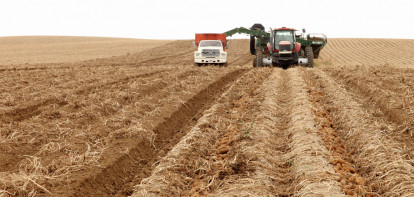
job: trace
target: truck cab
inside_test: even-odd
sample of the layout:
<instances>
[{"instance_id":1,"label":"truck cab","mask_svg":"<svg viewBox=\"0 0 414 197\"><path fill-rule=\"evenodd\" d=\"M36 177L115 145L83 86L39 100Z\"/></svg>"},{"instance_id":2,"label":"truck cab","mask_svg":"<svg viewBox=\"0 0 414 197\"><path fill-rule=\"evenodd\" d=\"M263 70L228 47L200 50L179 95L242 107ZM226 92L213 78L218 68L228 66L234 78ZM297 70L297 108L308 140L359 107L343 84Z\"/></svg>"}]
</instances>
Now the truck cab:
<instances>
[{"instance_id":1,"label":"truck cab","mask_svg":"<svg viewBox=\"0 0 414 197\"><path fill-rule=\"evenodd\" d=\"M228 43L226 39L226 35L220 34L197 34L193 45L195 49L194 56L194 62L196 65L209 64L218 64L227 65L227 54L226 50L228 47Z\"/></svg>"}]
</instances>

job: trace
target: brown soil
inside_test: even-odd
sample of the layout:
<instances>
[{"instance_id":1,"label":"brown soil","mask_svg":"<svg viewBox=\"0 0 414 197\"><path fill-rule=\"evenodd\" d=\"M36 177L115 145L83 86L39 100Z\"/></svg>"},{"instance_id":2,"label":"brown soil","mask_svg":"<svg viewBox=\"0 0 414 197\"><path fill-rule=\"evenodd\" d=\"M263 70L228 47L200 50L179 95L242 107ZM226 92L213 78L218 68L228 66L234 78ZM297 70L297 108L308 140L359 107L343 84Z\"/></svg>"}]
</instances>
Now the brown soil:
<instances>
[{"instance_id":1,"label":"brown soil","mask_svg":"<svg viewBox=\"0 0 414 197\"><path fill-rule=\"evenodd\" d=\"M50 37L26 37L22 38L0 38L3 51L12 50L0 56L0 170L0 196L279 196L414 196L414 147L412 143L414 132L414 57L405 55L413 52L414 40L360 39L330 39L326 47L322 50L314 68L253 68L247 40L230 40L229 63L227 67L211 66L193 67L191 41L162 41L94 38ZM39 53L30 53L35 48Z\"/></svg>"}]
</instances>

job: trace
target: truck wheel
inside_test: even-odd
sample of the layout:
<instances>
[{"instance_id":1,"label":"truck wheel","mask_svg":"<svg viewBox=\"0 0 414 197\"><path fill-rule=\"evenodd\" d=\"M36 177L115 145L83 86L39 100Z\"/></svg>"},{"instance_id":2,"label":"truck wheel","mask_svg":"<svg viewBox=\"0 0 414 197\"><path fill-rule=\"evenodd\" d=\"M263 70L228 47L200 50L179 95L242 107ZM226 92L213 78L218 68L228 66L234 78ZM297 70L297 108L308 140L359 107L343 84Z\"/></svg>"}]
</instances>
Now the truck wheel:
<instances>
[{"instance_id":1,"label":"truck wheel","mask_svg":"<svg viewBox=\"0 0 414 197\"><path fill-rule=\"evenodd\" d=\"M314 56L312 47L306 47L305 49L305 53L307 60L308 58L308 63L306 67L308 67L313 68L314 66Z\"/></svg>"},{"instance_id":2,"label":"truck wheel","mask_svg":"<svg viewBox=\"0 0 414 197\"><path fill-rule=\"evenodd\" d=\"M256 67L263 67L263 52L260 47L257 47L256 50L256 59L255 57L256 63Z\"/></svg>"}]
</instances>

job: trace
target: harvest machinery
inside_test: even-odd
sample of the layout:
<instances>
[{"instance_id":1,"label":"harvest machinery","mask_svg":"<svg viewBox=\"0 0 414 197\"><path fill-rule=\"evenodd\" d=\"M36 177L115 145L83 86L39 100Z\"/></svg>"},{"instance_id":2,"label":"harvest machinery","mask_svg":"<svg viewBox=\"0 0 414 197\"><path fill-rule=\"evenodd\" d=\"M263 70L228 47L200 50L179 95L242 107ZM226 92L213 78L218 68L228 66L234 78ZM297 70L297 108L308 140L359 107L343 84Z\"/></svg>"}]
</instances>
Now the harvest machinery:
<instances>
[{"instance_id":1,"label":"harvest machinery","mask_svg":"<svg viewBox=\"0 0 414 197\"><path fill-rule=\"evenodd\" d=\"M327 37L323 34L309 34L305 36L306 31L303 28L303 34L296 34L296 30L292 28L287 28L285 27L272 29L268 32L266 32L264 26L261 24L255 24L249 29L242 27L233 29L224 33L228 36L231 36L237 33L250 34L250 50L251 54L256 56L253 62L253 67L271 66L269 65L286 67L297 64L312 68L314 65L314 59L317 59L321 50L327 44Z\"/></svg>"}]
</instances>

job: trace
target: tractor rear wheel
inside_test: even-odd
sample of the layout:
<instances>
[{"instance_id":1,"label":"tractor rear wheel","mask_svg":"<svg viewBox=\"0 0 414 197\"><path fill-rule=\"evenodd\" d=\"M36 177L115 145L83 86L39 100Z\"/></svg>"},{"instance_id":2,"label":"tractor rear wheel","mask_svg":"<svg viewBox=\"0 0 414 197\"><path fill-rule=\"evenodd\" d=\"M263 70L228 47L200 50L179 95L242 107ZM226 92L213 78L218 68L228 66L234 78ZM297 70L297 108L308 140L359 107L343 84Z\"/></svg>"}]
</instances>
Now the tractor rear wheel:
<instances>
[{"instance_id":1,"label":"tractor rear wheel","mask_svg":"<svg viewBox=\"0 0 414 197\"><path fill-rule=\"evenodd\" d=\"M255 36L250 36L250 51L252 55L256 55L255 51L256 53L255 47L256 49L256 43ZM263 25L259 23L256 23L249 29L253 30L258 29L263 30L265 29Z\"/></svg>"},{"instance_id":2,"label":"tractor rear wheel","mask_svg":"<svg viewBox=\"0 0 414 197\"><path fill-rule=\"evenodd\" d=\"M255 37L254 36L250 36L250 52L252 55L256 55L256 49L255 51L256 46L254 45L256 45L255 41Z\"/></svg>"},{"instance_id":3,"label":"tractor rear wheel","mask_svg":"<svg viewBox=\"0 0 414 197\"><path fill-rule=\"evenodd\" d=\"M308 67L313 68L314 66L314 56L312 47L306 47L305 49L305 53L307 60L308 58L308 63L306 67Z\"/></svg>"},{"instance_id":4,"label":"tractor rear wheel","mask_svg":"<svg viewBox=\"0 0 414 197\"><path fill-rule=\"evenodd\" d=\"M256 59L255 57L256 63L256 67L263 67L263 52L260 47L257 47L256 50Z\"/></svg>"}]
</instances>

